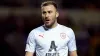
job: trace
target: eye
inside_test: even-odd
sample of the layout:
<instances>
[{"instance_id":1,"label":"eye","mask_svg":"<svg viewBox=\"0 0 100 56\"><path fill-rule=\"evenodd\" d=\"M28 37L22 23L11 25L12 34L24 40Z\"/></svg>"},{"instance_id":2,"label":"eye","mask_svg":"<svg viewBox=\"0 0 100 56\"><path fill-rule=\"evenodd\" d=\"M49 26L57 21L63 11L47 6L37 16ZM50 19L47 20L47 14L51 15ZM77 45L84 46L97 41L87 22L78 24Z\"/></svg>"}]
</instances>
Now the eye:
<instances>
[{"instance_id":1,"label":"eye","mask_svg":"<svg viewBox=\"0 0 100 56\"><path fill-rule=\"evenodd\" d=\"M44 11L41 13L45 14L47 12Z\"/></svg>"},{"instance_id":2,"label":"eye","mask_svg":"<svg viewBox=\"0 0 100 56\"><path fill-rule=\"evenodd\" d=\"M52 11L48 11L48 13L52 13Z\"/></svg>"}]
</instances>

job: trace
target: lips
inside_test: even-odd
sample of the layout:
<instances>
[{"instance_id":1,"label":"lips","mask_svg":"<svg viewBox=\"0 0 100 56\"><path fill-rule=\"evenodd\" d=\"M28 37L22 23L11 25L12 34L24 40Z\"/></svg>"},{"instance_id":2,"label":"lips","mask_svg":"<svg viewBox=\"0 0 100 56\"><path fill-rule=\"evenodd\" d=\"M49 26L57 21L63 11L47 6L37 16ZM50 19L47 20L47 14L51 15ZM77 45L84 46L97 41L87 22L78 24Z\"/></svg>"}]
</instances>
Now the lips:
<instances>
[{"instance_id":1,"label":"lips","mask_svg":"<svg viewBox=\"0 0 100 56\"><path fill-rule=\"evenodd\" d=\"M48 19L46 20L44 21L51 21Z\"/></svg>"},{"instance_id":2,"label":"lips","mask_svg":"<svg viewBox=\"0 0 100 56\"><path fill-rule=\"evenodd\" d=\"M45 22L49 22L51 20L47 19L46 18Z\"/></svg>"}]
</instances>

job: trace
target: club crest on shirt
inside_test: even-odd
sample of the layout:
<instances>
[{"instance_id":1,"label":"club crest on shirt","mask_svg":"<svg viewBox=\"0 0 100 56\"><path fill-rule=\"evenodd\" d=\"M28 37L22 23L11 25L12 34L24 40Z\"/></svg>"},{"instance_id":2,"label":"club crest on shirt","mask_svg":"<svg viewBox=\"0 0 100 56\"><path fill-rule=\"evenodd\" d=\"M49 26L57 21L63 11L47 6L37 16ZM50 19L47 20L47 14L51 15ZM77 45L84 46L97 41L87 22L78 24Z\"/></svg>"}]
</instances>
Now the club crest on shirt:
<instances>
[{"instance_id":1,"label":"club crest on shirt","mask_svg":"<svg viewBox=\"0 0 100 56\"><path fill-rule=\"evenodd\" d=\"M64 33L60 33L60 37L63 39L67 38L66 37L66 34Z\"/></svg>"}]
</instances>

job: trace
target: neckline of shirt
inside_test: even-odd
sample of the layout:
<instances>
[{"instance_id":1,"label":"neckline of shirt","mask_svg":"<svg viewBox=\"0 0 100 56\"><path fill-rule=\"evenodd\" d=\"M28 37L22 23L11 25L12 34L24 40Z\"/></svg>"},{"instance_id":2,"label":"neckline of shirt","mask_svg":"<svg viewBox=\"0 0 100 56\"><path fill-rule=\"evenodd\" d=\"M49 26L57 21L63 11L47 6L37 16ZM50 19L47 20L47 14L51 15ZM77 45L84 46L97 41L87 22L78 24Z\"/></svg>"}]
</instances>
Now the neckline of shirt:
<instances>
[{"instance_id":1,"label":"neckline of shirt","mask_svg":"<svg viewBox=\"0 0 100 56\"><path fill-rule=\"evenodd\" d=\"M48 28L47 30L43 27L45 27L45 25L42 25L42 26L44 30L45 31L48 31L53 29L58 28L59 25L61 25L57 23L57 26L56 27L52 28Z\"/></svg>"}]
</instances>

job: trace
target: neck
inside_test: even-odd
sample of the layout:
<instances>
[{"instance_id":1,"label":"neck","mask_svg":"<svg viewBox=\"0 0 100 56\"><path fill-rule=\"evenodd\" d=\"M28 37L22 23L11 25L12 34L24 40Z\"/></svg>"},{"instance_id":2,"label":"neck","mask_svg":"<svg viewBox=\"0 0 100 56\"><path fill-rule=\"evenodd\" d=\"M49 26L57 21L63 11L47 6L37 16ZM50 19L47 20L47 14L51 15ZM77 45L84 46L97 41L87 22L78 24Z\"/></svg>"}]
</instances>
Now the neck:
<instances>
[{"instance_id":1,"label":"neck","mask_svg":"<svg viewBox=\"0 0 100 56\"><path fill-rule=\"evenodd\" d=\"M55 24L52 24L50 28L53 28L57 26L57 22L53 23Z\"/></svg>"},{"instance_id":2,"label":"neck","mask_svg":"<svg viewBox=\"0 0 100 56\"><path fill-rule=\"evenodd\" d=\"M57 21L55 23L49 26L44 26L45 30L52 29L50 28L55 28L57 25L58 24Z\"/></svg>"}]
</instances>

